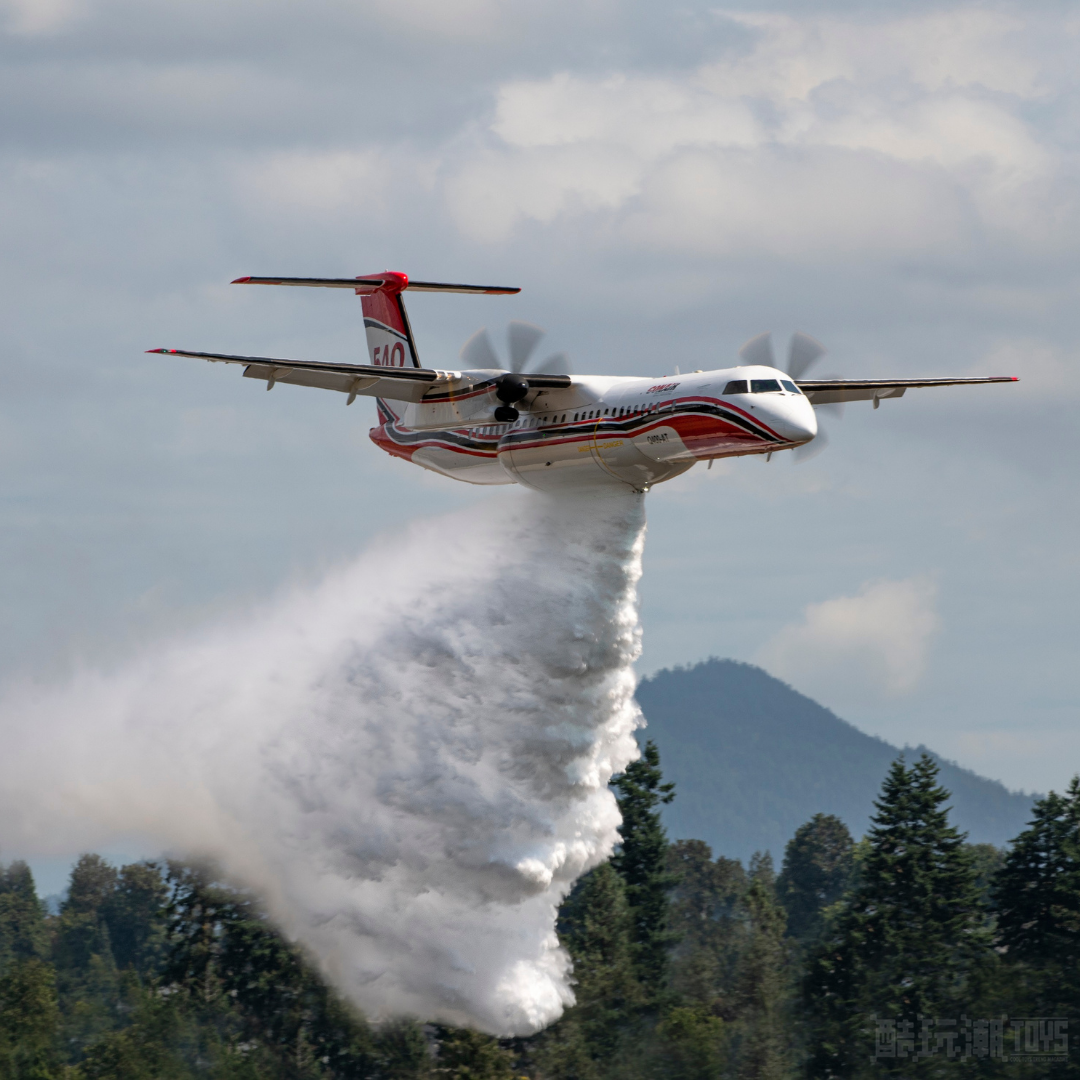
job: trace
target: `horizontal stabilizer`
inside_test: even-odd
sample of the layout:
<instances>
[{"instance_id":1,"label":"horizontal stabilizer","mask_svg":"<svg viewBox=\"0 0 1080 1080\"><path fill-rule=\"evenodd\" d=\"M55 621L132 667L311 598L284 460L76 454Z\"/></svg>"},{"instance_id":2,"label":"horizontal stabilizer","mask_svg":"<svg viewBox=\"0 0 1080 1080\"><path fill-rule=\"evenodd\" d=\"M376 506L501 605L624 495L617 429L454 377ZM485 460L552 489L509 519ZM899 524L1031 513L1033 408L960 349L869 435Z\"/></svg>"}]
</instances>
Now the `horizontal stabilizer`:
<instances>
[{"instance_id":1,"label":"horizontal stabilizer","mask_svg":"<svg viewBox=\"0 0 1080 1080\"><path fill-rule=\"evenodd\" d=\"M231 283L350 289L362 293L388 288L392 291L443 292L474 294L518 294L521 288L513 287L489 286L410 281L405 274L392 273L384 277L374 276L359 278L316 278L260 277L247 276L236 279Z\"/></svg>"}]
</instances>

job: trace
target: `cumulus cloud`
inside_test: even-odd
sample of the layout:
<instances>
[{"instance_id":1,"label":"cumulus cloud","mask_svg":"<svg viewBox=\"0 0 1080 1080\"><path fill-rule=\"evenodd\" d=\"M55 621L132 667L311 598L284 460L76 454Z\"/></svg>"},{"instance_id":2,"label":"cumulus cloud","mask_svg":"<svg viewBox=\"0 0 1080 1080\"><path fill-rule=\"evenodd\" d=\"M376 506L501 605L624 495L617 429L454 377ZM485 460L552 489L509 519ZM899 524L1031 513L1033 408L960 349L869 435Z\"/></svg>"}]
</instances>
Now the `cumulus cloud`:
<instances>
[{"instance_id":1,"label":"cumulus cloud","mask_svg":"<svg viewBox=\"0 0 1080 1080\"><path fill-rule=\"evenodd\" d=\"M53 33L65 27L82 13L85 5L79 0L5 0L0 5L0 25L9 32L21 36L32 36Z\"/></svg>"},{"instance_id":2,"label":"cumulus cloud","mask_svg":"<svg viewBox=\"0 0 1080 1080\"><path fill-rule=\"evenodd\" d=\"M934 582L924 576L897 581L883 580L865 583L857 594L808 605L800 621L784 627L758 651L755 661L806 692L817 694L827 700L901 696L915 689L925 672L931 640L939 625Z\"/></svg>"},{"instance_id":3,"label":"cumulus cloud","mask_svg":"<svg viewBox=\"0 0 1080 1080\"><path fill-rule=\"evenodd\" d=\"M564 73L501 85L487 143L455 171L446 194L460 227L490 240L504 239L522 219L543 222L604 211L619 215L624 233L650 247L722 254L761 251L794 258L951 252L982 230L1019 244L1055 242L1056 212L1044 205L1061 172L1060 155L1044 144L1021 107L1047 93L1016 19L990 12L963 10L869 21L863 17L733 15L756 36L751 48L670 76L620 74L601 78Z\"/></svg>"}]
</instances>

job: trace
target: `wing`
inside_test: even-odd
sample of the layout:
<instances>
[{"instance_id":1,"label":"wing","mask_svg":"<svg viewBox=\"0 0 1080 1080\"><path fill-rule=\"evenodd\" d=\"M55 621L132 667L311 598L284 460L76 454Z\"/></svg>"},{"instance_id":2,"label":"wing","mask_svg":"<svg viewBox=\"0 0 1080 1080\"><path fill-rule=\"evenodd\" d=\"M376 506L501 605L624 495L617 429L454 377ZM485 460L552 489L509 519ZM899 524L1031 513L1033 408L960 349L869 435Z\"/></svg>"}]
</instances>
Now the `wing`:
<instances>
[{"instance_id":1,"label":"wing","mask_svg":"<svg viewBox=\"0 0 1080 1080\"><path fill-rule=\"evenodd\" d=\"M996 377L919 379L907 380L854 380L842 379L796 380L797 384L812 404L825 404L861 400L875 400L875 406L878 399L901 397L907 389L931 387L993 383L1007 383L1019 381L1016 377Z\"/></svg>"},{"instance_id":2,"label":"wing","mask_svg":"<svg viewBox=\"0 0 1080 1080\"><path fill-rule=\"evenodd\" d=\"M497 372L473 373L409 367L387 368L377 366L329 363L276 358L230 355L162 348L147 351L151 353L198 358L210 361L244 365L244 377L265 380L269 390L278 382L334 390L348 394L350 403L358 395L414 402L420 402L428 391L437 386L445 389L447 384L469 385L492 380ZM523 375L532 389L562 389L571 386L571 379L564 375Z\"/></svg>"}]
</instances>

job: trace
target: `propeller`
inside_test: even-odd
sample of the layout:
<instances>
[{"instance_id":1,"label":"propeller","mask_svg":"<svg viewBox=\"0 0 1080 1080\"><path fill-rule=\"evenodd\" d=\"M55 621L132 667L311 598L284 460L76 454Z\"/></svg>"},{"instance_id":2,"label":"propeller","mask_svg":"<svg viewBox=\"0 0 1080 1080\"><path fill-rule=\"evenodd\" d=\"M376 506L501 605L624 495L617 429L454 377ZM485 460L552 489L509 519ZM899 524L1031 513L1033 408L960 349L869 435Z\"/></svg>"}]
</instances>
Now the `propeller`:
<instances>
[{"instance_id":1,"label":"propeller","mask_svg":"<svg viewBox=\"0 0 1080 1080\"><path fill-rule=\"evenodd\" d=\"M513 406L527 395L530 388L527 380L521 376L545 331L524 321L513 320L509 323L507 331L509 363L503 364L486 328L481 328L465 342L459 356L467 368L500 369L507 372L496 379L496 395L503 405L496 409L495 418L505 423L518 419L519 412ZM555 353L534 366L534 374L570 374L569 358L566 353Z\"/></svg>"},{"instance_id":2,"label":"propeller","mask_svg":"<svg viewBox=\"0 0 1080 1080\"><path fill-rule=\"evenodd\" d=\"M468 368L500 369L519 374L523 372L545 331L540 328L526 322L515 320L509 323L507 331L509 362L505 364L499 356L486 328L481 328L466 341L460 352L460 358ZM533 372L539 374L570 374L569 360L565 353L556 353L537 364L533 365Z\"/></svg>"},{"instance_id":3,"label":"propeller","mask_svg":"<svg viewBox=\"0 0 1080 1080\"><path fill-rule=\"evenodd\" d=\"M790 339L785 370L796 382L826 353L826 349L815 339L798 330ZM739 357L749 364L777 367L771 333L765 332L752 338L739 349ZM820 427L818 433L812 441L794 449L793 456L795 461L801 463L807 461L821 453L828 445L827 434ZM839 403L823 403L814 407L818 414L840 419L843 414L843 405Z\"/></svg>"}]
</instances>

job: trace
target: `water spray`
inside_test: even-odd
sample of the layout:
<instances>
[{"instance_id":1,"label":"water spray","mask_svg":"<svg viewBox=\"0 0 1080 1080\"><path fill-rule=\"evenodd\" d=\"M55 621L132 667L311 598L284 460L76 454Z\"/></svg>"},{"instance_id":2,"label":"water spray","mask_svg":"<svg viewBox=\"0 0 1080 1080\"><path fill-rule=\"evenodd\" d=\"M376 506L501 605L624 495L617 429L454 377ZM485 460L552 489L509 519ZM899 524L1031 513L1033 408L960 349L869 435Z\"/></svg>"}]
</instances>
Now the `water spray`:
<instances>
[{"instance_id":1,"label":"water spray","mask_svg":"<svg viewBox=\"0 0 1080 1080\"><path fill-rule=\"evenodd\" d=\"M415 524L402 536L383 539L314 589L295 591L257 613L149 651L117 672L81 674L62 690L10 693L0 707L5 753L0 764L0 843L6 849L58 854L132 838L186 856L211 856L238 882L257 889L283 932L307 946L329 979L373 1018L407 1015L508 1035L533 1033L553 1021L573 1001L569 961L553 930L557 906L578 876L610 855L620 819L607 780L637 755L633 665L640 648L636 593L644 534L643 498L635 494L554 498L515 490L477 509Z\"/></svg>"}]
</instances>

